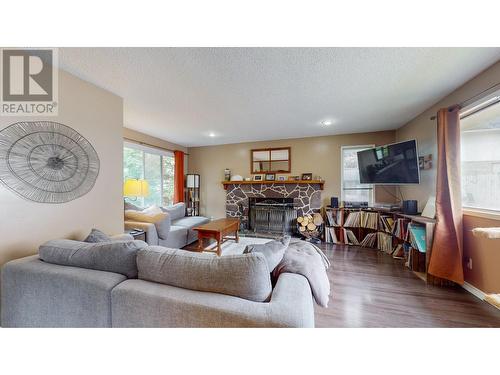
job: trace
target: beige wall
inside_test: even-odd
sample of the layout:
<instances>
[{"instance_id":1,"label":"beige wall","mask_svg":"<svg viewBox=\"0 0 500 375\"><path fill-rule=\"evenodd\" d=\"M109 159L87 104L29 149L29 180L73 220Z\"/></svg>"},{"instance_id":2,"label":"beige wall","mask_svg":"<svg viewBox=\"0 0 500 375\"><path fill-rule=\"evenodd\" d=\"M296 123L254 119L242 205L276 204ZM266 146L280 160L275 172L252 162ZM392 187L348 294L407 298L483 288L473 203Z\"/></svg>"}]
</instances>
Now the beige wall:
<instances>
[{"instance_id":1,"label":"beige wall","mask_svg":"<svg viewBox=\"0 0 500 375\"><path fill-rule=\"evenodd\" d=\"M378 145L393 142L395 135L394 131L380 132L292 139L211 146L189 148L189 172L201 174L201 213L207 216L212 216L216 218L225 217L225 192L221 183L224 177L224 169L229 168L233 174L239 174L245 177L250 177L250 150L256 148L291 146L291 175L298 175L309 172L322 177L325 181L325 189L322 193L323 202L327 202L332 195L340 197L341 187L340 183L341 175L340 163L341 151L341 146L354 145L366 145L373 144ZM382 201L392 201L391 197L386 195L383 191L378 191L376 199Z\"/></svg>"},{"instance_id":2,"label":"beige wall","mask_svg":"<svg viewBox=\"0 0 500 375\"><path fill-rule=\"evenodd\" d=\"M419 207L421 211L430 195L435 195L437 146L437 125L436 120L430 120L431 117L435 115L439 109L455 104L459 103L476 95L487 89L493 85L500 82L500 61L468 82L436 104L396 131L396 140L417 139L419 151L419 155L433 154L433 169L421 172L421 183L418 185L412 185L401 188L406 199L419 199Z\"/></svg>"},{"instance_id":3,"label":"beige wall","mask_svg":"<svg viewBox=\"0 0 500 375\"><path fill-rule=\"evenodd\" d=\"M93 189L82 197L64 204L45 204L32 202L24 199L0 184L0 215L1 219L0 232L0 266L10 260L36 253L39 245L45 241L56 238L69 238L82 239L94 226L110 234L123 233L122 160L123 105L120 97L81 80L61 70L59 76L59 115L55 117L0 117L0 129L19 121L49 120L59 122L73 128L85 137L93 146L97 152L100 160L100 172Z\"/></svg>"},{"instance_id":4,"label":"beige wall","mask_svg":"<svg viewBox=\"0 0 500 375\"><path fill-rule=\"evenodd\" d=\"M430 195L435 195L436 183L437 132L435 120L430 120L431 116L435 115L438 109L459 103L472 97L500 82L500 62L498 62L468 82L448 96L401 128L396 131L396 138L400 140L417 138L420 155L432 153L434 161L433 169L429 171L422 171L421 185L402 188L405 198L410 199L418 199L420 210L424 207L425 203ZM498 250L500 242L491 240L482 240L472 237L470 229L481 226L500 226L500 220L487 220L471 216L464 216L464 256L472 258L473 270L468 270L464 266L465 280L483 291L500 293L500 278Z\"/></svg>"}]
</instances>

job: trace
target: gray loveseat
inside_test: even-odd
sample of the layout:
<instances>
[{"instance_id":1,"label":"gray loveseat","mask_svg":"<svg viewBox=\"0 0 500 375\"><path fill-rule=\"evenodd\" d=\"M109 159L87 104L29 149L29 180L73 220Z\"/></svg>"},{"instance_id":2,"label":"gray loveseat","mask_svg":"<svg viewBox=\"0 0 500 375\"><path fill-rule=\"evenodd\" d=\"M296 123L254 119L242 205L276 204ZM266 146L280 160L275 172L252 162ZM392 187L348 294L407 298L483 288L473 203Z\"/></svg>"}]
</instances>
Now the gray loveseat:
<instances>
[{"instance_id":1,"label":"gray loveseat","mask_svg":"<svg viewBox=\"0 0 500 375\"><path fill-rule=\"evenodd\" d=\"M116 243L85 244L81 242L65 240L54 240L40 247L39 254L9 262L2 267L1 321L2 327L314 327L313 299L308 281L301 275L285 273L280 276L274 288L271 287L267 261L261 253L254 253L216 257L212 255L147 245L141 241L123 241ZM119 248L125 243L123 256L118 256Z\"/></svg>"},{"instance_id":2,"label":"gray loveseat","mask_svg":"<svg viewBox=\"0 0 500 375\"><path fill-rule=\"evenodd\" d=\"M160 208L169 215L161 225L168 228L164 231L168 233L162 236L157 230L155 224L129 220L125 219L125 228L130 230L136 228L144 230L146 234L146 242L150 245L157 245L174 248L181 248L197 240L197 232L192 229L196 226L210 222L208 218L201 216L185 216L185 203L178 203L171 206Z\"/></svg>"}]
</instances>

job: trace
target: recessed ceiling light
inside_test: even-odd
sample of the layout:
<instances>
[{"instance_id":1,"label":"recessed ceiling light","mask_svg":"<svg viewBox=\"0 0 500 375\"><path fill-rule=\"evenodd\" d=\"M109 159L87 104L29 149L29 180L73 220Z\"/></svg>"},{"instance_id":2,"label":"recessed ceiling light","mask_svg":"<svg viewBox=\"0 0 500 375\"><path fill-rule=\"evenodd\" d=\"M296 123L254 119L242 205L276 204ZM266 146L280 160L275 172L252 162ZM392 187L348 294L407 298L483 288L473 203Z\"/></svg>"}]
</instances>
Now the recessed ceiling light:
<instances>
[{"instance_id":1,"label":"recessed ceiling light","mask_svg":"<svg viewBox=\"0 0 500 375\"><path fill-rule=\"evenodd\" d=\"M215 133L211 132L209 133L209 137L215 137Z\"/></svg>"},{"instance_id":2,"label":"recessed ceiling light","mask_svg":"<svg viewBox=\"0 0 500 375\"><path fill-rule=\"evenodd\" d=\"M333 124L333 121L329 120L325 120L320 123L325 126L329 126Z\"/></svg>"}]
</instances>

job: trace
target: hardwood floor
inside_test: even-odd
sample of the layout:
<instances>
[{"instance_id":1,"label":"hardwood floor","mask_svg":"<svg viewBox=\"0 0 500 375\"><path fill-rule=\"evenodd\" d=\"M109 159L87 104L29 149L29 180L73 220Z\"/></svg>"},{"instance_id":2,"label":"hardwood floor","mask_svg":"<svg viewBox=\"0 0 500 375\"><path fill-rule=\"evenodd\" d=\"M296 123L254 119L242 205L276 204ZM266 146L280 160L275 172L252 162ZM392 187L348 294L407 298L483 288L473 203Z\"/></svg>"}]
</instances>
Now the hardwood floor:
<instances>
[{"instance_id":1,"label":"hardwood floor","mask_svg":"<svg viewBox=\"0 0 500 375\"><path fill-rule=\"evenodd\" d=\"M480 300L460 287L446 288L428 285L403 266L401 261L373 249L326 244L321 246L331 263L328 273L332 288L332 294L328 309L315 306L316 327L500 327L500 310Z\"/></svg>"}]
</instances>

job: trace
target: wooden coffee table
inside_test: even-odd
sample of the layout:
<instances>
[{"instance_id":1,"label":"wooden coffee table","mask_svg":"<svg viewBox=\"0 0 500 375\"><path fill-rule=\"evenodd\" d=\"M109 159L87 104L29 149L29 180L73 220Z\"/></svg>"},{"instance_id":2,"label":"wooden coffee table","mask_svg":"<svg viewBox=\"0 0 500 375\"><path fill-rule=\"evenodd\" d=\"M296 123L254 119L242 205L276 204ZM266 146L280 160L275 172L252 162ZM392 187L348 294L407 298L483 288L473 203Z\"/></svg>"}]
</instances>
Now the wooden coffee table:
<instances>
[{"instance_id":1,"label":"wooden coffee table","mask_svg":"<svg viewBox=\"0 0 500 375\"><path fill-rule=\"evenodd\" d=\"M216 240L217 242L216 252L219 257L221 254L221 244L225 241L231 239L238 243L239 241L239 237L238 233L240 222L239 218L227 218L223 219L218 219L192 229L198 231L198 251L203 251L203 240L206 238L210 239L211 238ZM234 233L234 237L226 237L227 235Z\"/></svg>"}]
</instances>

